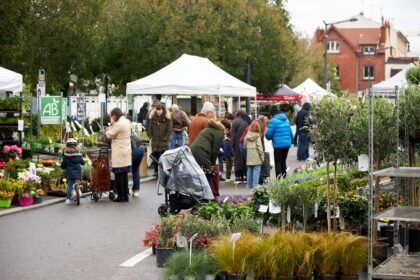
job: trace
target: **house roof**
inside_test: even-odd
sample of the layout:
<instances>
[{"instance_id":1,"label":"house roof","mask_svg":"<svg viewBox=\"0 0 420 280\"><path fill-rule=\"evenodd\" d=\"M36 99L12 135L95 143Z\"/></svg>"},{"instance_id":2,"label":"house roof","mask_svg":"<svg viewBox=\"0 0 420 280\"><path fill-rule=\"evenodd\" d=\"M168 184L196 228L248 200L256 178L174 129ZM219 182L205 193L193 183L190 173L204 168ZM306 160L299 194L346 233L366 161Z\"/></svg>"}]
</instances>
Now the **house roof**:
<instances>
[{"instance_id":1,"label":"house roof","mask_svg":"<svg viewBox=\"0 0 420 280\"><path fill-rule=\"evenodd\" d=\"M379 28L357 28L353 29L343 28L338 28L339 31L342 35L347 40L354 46L371 44L378 44L380 43L381 35L381 29Z\"/></svg>"},{"instance_id":2,"label":"house roof","mask_svg":"<svg viewBox=\"0 0 420 280\"><path fill-rule=\"evenodd\" d=\"M387 62L385 63L390 64L409 64L415 61L415 58L411 57L388 57Z\"/></svg>"},{"instance_id":3,"label":"house roof","mask_svg":"<svg viewBox=\"0 0 420 280\"><path fill-rule=\"evenodd\" d=\"M372 20L368 18L367 18L363 15L358 14L350 18L357 18L357 21L351 21L340 23L335 25L336 27L341 29L346 28L366 29L373 28L379 28L381 27L381 23Z\"/></svg>"}]
</instances>

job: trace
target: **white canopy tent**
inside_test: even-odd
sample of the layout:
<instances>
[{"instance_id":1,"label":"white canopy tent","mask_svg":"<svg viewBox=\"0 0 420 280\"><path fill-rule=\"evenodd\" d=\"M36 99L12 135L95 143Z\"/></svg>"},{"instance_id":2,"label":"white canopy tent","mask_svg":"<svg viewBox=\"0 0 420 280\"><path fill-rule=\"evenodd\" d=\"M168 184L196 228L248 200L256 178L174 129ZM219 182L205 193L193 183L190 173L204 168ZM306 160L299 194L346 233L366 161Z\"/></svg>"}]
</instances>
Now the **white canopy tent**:
<instances>
[{"instance_id":1,"label":"white canopy tent","mask_svg":"<svg viewBox=\"0 0 420 280\"><path fill-rule=\"evenodd\" d=\"M304 95L306 99L306 101L313 101L311 100L317 101L321 100L324 96L331 95L331 93L321 87L310 78L307 78L305 81L298 86L293 89L295 91Z\"/></svg>"},{"instance_id":2,"label":"white canopy tent","mask_svg":"<svg viewBox=\"0 0 420 280\"><path fill-rule=\"evenodd\" d=\"M398 86L399 89L405 89L408 85L408 83L406 79L406 74L408 70L414 67L416 67L414 63L410 63L399 72L390 78L374 85L373 84L372 90L373 92L378 93L386 93L395 91L395 87Z\"/></svg>"},{"instance_id":3,"label":"white canopy tent","mask_svg":"<svg viewBox=\"0 0 420 280\"><path fill-rule=\"evenodd\" d=\"M16 93L17 92L21 92L22 90L23 79L21 74L12 71L2 67L0 67L0 92L4 92L8 91Z\"/></svg>"},{"instance_id":4,"label":"white canopy tent","mask_svg":"<svg viewBox=\"0 0 420 280\"><path fill-rule=\"evenodd\" d=\"M214 64L206 58L184 54L182 56L167 66L148 76L138 80L128 83L126 93L129 94L155 94L178 95L205 96L203 95L240 97L256 97L256 88L243 82L229 74Z\"/></svg>"}]
</instances>

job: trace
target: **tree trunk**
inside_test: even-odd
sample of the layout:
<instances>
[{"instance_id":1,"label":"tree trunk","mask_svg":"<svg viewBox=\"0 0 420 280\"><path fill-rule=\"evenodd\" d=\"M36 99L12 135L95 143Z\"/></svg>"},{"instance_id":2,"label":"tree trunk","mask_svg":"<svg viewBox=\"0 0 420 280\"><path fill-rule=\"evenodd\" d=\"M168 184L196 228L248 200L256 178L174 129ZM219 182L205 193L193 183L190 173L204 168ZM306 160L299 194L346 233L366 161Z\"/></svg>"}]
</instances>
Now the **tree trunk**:
<instances>
[{"instance_id":1,"label":"tree trunk","mask_svg":"<svg viewBox=\"0 0 420 280\"><path fill-rule=\"evenodd\" d=\"M337 164L338 163L334 162L334 189L333 206L333 228L335 231L336 227L336 207L337 189Z\"/></svg>"},{"instance_id":2,"label":"tree trunk","mask_svg":"<svg viewBox=\"0 0 420 280\"><path fill-rule=\"evenodd\" d=\"M330 197L330 188L329 171L329 162L328 160L326 164L327 178L327 219L328 233L331 233L331 213L330 209L331 204Z\"/></svg>"},{"instance_id":3,"label":"tree trunk","mask_svg":"<svg viewBox=\"0 0 420 280\"><path fill-rule=\"evenodd\" d=\"M191 96L190 102L191 110L191 115L195 116L197 113L197 97L195 96Z\"/></svg>"},{"instance_id":4,"label":"tree trunk","mask_svg":"<svg viewBox=\"0 0 420 280\"><path fill-rule=\"evenodd\" d=\"M284 203L282 203L281 215L282 221L282 230L285 231L286 229L286 208Z\"/></svg>"}]
</instances>

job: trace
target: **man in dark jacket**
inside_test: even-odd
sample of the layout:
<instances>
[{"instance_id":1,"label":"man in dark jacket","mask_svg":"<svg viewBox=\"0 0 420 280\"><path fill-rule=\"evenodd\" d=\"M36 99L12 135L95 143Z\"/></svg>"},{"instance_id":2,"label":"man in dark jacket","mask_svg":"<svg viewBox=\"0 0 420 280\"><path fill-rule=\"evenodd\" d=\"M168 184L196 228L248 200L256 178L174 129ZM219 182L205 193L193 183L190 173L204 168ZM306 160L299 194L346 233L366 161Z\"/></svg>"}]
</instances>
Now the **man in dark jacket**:
<instances>
[{"instance_id":1,"label":"man in dark jacket","mask_svg":"<svg viewBox=\"0 0 420 280\"><path fill-rule=\"evenodd\" d=\"M309 116L310 104L309 102L305 102L303 105L296 118L296 137L298 137L298 144L297 157L298 161L304 161L309 158L309 150L310 138L309 134L311 123Z\"/></svg>"},{"instance_id":2,"label":"man in dark jacket","mask_svg":"<svg viewBox=\"0 0 420 280\"><path fill-rule=\"evenodd\" d=\"M213 119L209 119L208 123L208 127L201 131L194 142L191 146L191 151L198 164L201 166L207 178L212 189L213 194L216 200L219 195L219 191L215 188L215 184L212 184L213 175L216 173L213 168L216 163L217 158L220 150L220 145L224 137L224 126L219 122L217 122Z\"/></svg>"},{"instance_id":3,"label":"man in dark jacket","mask_svg":"<svg viewBox=\"0 0 420 280\"><path fill-rule=\"evenodd\" d=\"M246 112L241 110L237 112L236 118L232 124L231 130L231 134L232 146L234 154L234 160L235 174L236 180L243 182L246 180L244 178L246 173L246 160L240 148L240 139L244 132L247 127L251 124L251 120L249 116L248 116Z\"/></svg>"}]
</instances>

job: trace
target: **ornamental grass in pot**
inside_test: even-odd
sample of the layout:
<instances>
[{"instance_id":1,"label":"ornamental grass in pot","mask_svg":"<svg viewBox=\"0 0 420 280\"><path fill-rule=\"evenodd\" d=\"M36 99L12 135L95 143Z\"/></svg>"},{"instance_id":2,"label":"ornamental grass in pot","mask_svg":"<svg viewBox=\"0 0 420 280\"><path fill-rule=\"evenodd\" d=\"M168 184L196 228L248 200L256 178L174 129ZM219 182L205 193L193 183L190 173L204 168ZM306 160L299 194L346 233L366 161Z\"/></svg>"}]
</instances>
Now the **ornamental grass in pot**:
<instances>
[{"instance_id":1,"label":"ornamental grass in pot","mask_svg":"<svg viewBox=\"0 0 420 280\"><path fill-rule=\"evenodd\" d=\"M340 262L342 250L338 234L333 233L331 234L324 234L322 239L319 240L318 249L319 247L321 257L318 261L316 266L316 270L320 276L324 277L324 279L333 280L338 279L338 274L340 267Z\"/></svg>"},{"instance_id":2,"label":"ornamental grass in pot","mask_svg":"<svg viewBox=\"0 0 420 280\"><path fill-rule=\"evenodd\" d=\"M185 250L181 250L174 253L167 262L164 267L163 275L163 279L175 279L179 280L194 279L199 280L214 279L216 274L222 269L221 264L212 256L203 252L192 252L191 263L190 262L190 258L189 251Z\"/></svg>"},{"instance_id":3,"label":"ornamental grass in pot","mask_svg":"<svg viewBox=\"0 0 420 280\"><path fill-rule=\"evenodd\" d=\"M342 247L342 252L340 260L340 279L345 280L357 280L359 271L366 267L368 262L368 241L367 237L361 236L352 235L347 233L342 233L338 235L344 235L340 243Z\"/></svg>"},{"instance_id":4,"label":"ornamental grass in pot","mask_svg":"<svg viewBox=\"0 0 420 280\"><path fill-rule=\"evenodd\" d=\"M231 236L226 236L226 235L217 237L210 245L210 252L221 265L222 266L222 270L226 272L226 279L245 279L246 275L249 271L251 258L252 254L252 248L254 248L260 243L261 237L257 236L247 232L243 232L240 238L236 242L233 250L233 244L231 240Z\"/></svg>"}]
</instances>

